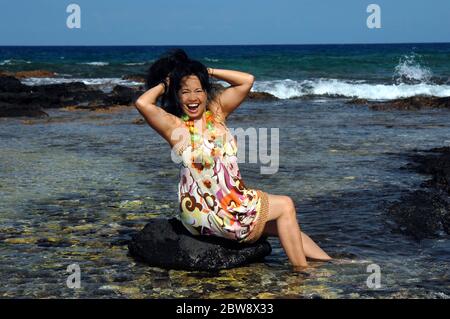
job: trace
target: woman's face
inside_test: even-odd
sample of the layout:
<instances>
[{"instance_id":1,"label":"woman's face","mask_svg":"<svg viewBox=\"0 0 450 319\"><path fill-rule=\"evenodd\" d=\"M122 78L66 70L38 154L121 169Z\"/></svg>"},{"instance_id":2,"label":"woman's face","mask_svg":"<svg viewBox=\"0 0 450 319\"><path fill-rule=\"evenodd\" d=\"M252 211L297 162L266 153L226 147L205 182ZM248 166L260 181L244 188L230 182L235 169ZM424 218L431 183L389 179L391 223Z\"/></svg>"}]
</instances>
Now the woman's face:
<instances>
[{"instance_id":1,"label":"woman's face","mask_svg":"<svg viewBox=\"0 0 450 319\"><path fill-rule=\"evenodd\" d=\"M181 87L178 93L179 98L183 112L187 115L192 119L197 119L201 117L206 108L207 96L206 92L203 89L200 81L197 76L193 75L183 77L181 83Z\"/></svg>"}]
</instances>

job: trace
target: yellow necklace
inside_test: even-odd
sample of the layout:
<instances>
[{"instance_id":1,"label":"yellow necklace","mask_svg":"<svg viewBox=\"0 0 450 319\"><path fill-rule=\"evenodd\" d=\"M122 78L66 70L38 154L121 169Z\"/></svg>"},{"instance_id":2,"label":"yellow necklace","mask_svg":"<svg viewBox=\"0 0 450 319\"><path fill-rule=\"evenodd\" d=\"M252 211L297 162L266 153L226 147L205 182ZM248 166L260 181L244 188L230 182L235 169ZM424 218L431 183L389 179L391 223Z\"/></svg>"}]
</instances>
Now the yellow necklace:
<instances>
[{"instance_id":1,"label":"yellow necklace","mask_svg":"<svg viewBox=\"0 0 450 319\"><path fill-rule=\"evenodd\" d=\"M198 129L194 124L194 120L190 119L188 115L184 114L180 117L185 123L186 127L187 126L190 133L192 147L195 148L195 144L202 140L201 135L201 134L198 133ZM213 114L209 109L205 113L206 122L206 126L213 140L215 139L215 128L213 123L214 119Z\"/></svg>"}]
</instances>

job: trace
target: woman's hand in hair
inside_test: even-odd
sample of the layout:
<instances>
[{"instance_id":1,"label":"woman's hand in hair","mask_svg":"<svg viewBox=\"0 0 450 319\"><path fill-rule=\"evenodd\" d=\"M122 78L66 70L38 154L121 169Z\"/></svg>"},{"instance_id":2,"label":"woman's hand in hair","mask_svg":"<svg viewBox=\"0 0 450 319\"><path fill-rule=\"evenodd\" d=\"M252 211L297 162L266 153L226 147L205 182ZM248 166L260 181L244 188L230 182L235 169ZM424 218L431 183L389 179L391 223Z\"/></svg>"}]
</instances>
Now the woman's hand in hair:
<instances>
[{"instance_id":1,"label":"woman's hand in hair","mask_svg":"<svg viewBox=\"0 0 450 319\"><path fill-rule=\"evenodd\" d=\"M167 93L170 85L170 78L168 75L162 82L161 80L161 84L163 84L164 88L164 90L163 94Z\"/></svg>"}]
</instances>

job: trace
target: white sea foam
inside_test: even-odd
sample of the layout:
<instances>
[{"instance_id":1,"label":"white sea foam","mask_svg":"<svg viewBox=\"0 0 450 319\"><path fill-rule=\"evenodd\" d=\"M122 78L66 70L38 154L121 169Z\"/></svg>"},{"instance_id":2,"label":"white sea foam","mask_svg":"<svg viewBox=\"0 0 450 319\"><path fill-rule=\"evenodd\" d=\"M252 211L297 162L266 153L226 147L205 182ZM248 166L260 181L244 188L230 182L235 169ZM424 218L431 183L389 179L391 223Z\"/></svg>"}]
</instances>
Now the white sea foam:
<instances>
[{"instance_id":1,"label":"white sea foam","mask_svg":"<svg viewBox=\"0 0 450 319\"><path fill-rule=\"evenodd\" d=\"M96 62L83 62L78 64L82 64L85 65L100 66L106 66L110 64L107 62L98 61Z\"/></svg>"},{"instance_id":2,"label":"white sea foam","mask_svg":"<svg viewBox=\"0 0 450 319\"><path fill-rule=\"evenodd\" d=\"M11 65L24 63L28 64L32 63L31 61L23 60L9 59L7 59L0 62L0 65Z\"/></svg>"},{"instance_id":3,"label":"white sea foam","mask_svg":"<svg viewBox=\"0 0 450 319\"><path fill-rule=\"evenodd\" d=\"M137 65L145 65L145 62L137 62L133 63L124 63L124 65L130 65L128 66Z\"/></svg>"},{"instance_id":4,"label":"white sea foam","mask_svg":"<svg viewBox=\"0 0 450 319\"><path fill-rule=\"evenodd\" d=\"M267 81L256 81L253 87L252 91L257 92L267 92L281 99L285 99L310 96L334 97L361 98L371 100L386 100L409 97L419 95L424 95L440 97L450 96L450 85L440 85L428 83L410 84L401 83L399 84L381 84L367 83L361 80L357 81L330 79L323 79L296 81L291 79ZM116 85L135 86L143 85L142 83L118 78L25 78L21 82L28 85L41 85L59 83L82 82L88 85L93 85L107 91ZM225 82L219 81L220 84L227 86Z\"/></svg>"},{"instance_id":5,"label":"white sea foam","mask_svg":"<svg viewBox=\"0 0 450 319\"><path fill-rule=\"evenodd\" d=\"M362 81L350 81L334 79L318 79L299 81L284 79L286 80L262 81L256 81L252 90L253 91L270 93L281 99L309 96L338 96L352 98L362 98L372 100L386 100L409 97L419 95L426 95L440 97L450 96L450 85L441 85L425 83L411 84L402 83L398 84L379 84L365 83Z\"/></svg>"},{"instance_id":6,"label":"white sea foam","mask_svg":"<svg viewBox=\"0 0 450 319\"><path fill-rule=\"evenodd\" d=\"M417 54L413 53L413 54L401 57L399 63L395 68L394 79L397 84L402 83L411 83L416 84L418 83L429 82L433 75L432 71L428 68L420 63L421 56Z\"/></svg>"},{"instance_id":7,"label":"white sea foam","mask_svg":"<svg viewBox=\"0 0 450 319\"><path fill-rule=\"evenodd\" d=\"M143 84L138 82L117 78L35 78L31 77L20 80L22 83L28 85L38 85L57 84L62 83L81 82L87 85L95 86L103 91L108 92L116 85L131 86L137 86Z\"/></svg>"},{"instance_id":8,"label":"white sea foam","mask_svg":"<svg viewBox=\"0 0 450 319\"><path fill-rule=\"evenodd\" d=\"M205 60L209 62L218 62L221 60L214 58L204 57Z\"/></svg>"}]
</instances>

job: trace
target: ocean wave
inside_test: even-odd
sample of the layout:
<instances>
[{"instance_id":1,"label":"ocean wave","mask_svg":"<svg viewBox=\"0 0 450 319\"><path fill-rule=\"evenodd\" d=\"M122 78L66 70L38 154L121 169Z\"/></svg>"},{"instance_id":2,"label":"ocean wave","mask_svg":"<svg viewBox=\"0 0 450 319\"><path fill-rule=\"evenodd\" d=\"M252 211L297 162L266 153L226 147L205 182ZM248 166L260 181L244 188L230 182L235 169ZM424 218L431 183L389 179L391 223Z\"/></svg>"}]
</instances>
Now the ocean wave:
<instances>
[{"instance_id":1,"label":"ocean wave","mask_svg":"<svg viewBox=\"0 0 450 319\"><path fill-rule=\"evenodd\" d=\"M124 65L132 66L135 65L145 65L145 62L137 62L135 63L124 63Z\"/></svg>"},{"instance_id":2,"label":"ocean wave","mask_svg":"<svg viewBox=\"0 0 450 319\"><path fill-rule=\"evenodd\" d=\"M209 62L218 62L221 60L214 58L204 57L204 61L205 60Z\"/></svg>"},{"instance_id":3,"label":"ocean wave","mask_svg":"<svg viewBox=\"0 0 450 319\"><path fill-rule=\"evenodd\" d=\"M421 83L428 82L432 79L433 75L432 71L427 67L423 65L422 66L423 62L419 61L422 59L420 55L412 52L412 54L401 57L398 64L395 68L394 73L394 82L398 84L405 83L413 84L417 84Z\"/></svg>"},{"instance_id":4,"label":"ocean wave","mask_svg":"<svg viewBox=\"0 0 450 319\"><path fill-rule=\"evenodd\" d=\"M252 89L253 92L264 92L269 93L281 99L300 98L313 96L326 98L331 97L358 98L373 100L388 100L423 95L441 97L445 97L450 96L450 85L440 85L429 83L410 84L402 83L385 84L367 83L362 80L354 81L350 80L330 79L317 79L298 81L287 79L283 80L261 81L256 81ZM32 78L26 78L21 80L23 84L30 85L39 85L63 83L77 82L81 82L87 85L96 86L106 91L112 89L115 85L134 86L142 85L142 83L118 78ZM226 82L220 81L218 83L227 86Z\"/></svg>"},{"instance_id":5,"label":"ocean wave","mask_svg":"<svg viewBox=\"0 0 450 319\"><path fill-rule=\"evenodd\" d=\"M253 87L252 91L269 93L281 99L311 96L345 97L352 98L361 98L371 100L388 100L423 95L442 97L450 96L450 85L440 85L429 83L408 84L404 83L382 84L364 83L364 81L356 81L333 79L319 79L296 81L289 79L284 80L262 81L256 81Z\"/></svg>"},{"instance_id":6,"label":"ocean wave","mask_svg":"<svg viewBox=\"0 0 450 319\"><path fill-rule=\"evenodd\" d=\"M130 86L138 86L143 84L138 82L123 79L119 78L35 78L31 77L20 80L24 85L41 85L56 84L77 82L81 82L87 85L94 86L106 92L110 91L113 87L117 85Z\"/></svg>"},{"instance_id":7,"label":"ocean wave","mask_svg":"<svg viewBox=\"0 0 450 319\"><path fill-rule=\"evenodd\" d=\"M98 61L96 62L87 62L77 63L80 64L86 65L99 66L106 66L110 64L107 62Z\"/></svg>"},{"instance_id":8,"label":"ocean wave","mask_svg":"<svg viewBox=\"0 0 450 319\"><path fill-rule=\"evenodd\" d=\"M0 65L12 65L24 63L29 64L33 62L25 60L11 59L6 59L2 61L1 60Z\"/></svg>"}]
</instances>

